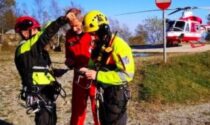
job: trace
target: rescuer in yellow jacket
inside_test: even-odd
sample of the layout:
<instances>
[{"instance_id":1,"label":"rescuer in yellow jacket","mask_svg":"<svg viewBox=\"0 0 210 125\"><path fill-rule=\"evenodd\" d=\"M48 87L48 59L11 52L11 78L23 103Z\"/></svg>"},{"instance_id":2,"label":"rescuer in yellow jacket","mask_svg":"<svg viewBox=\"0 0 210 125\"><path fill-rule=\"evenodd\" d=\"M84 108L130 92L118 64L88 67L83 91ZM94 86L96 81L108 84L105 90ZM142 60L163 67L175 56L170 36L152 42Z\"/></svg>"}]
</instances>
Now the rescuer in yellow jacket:
<instances>
[{"instance_id":1,"label":"rescuer in yellow jacket","mask_svg":"<svg viewBox=\"0 0 210 125\"><path fill-rule=\"evenodd\" d=\"M51 63L49 56L49 53L44 49L49 43L51 38L58 32L59 28L66 24L70 20L72 19L72 13L68 13L67 15L59 17L59 18L51 23L43 29L41 29L41 25L39 23L35 18L28 16L22 16L17 18L15 26L15 31L21 36L22 40L19 44L16 49L15 56L15 64L18 71L20 75L22 82L21 99L25 101L27 109L27 113L31 113L31 112L35 113L35 125L56 125L57 120L56 109L56 105L55 101L60 93L61 89L61 85L55 80L54 72L49 68Z\"/></svg>"},{"instance_id":2,"label":"rescuer in yellow jacket","mask_svg":"<svg viewBox=\"0 0 210 125\"><path fill-rule=\"evenodd\" d=\"M111 33L109 23L107 18L104 14L96 10L94 10L87 13L84 17L83 23L84 27L84 31L90 33L91 35L94 46L91 55L91 59L92 59L89 63L89 67L87 68L84 67L79 70L84 73L87 78L96 81L98 87L98 91L97 98L99 101L99 111L100 121L102 125L126 125L127 119L126 107L128 100L130 97L130 92L128 88L128 83L133 79L135 67L134 69L134 61L131 49L127 43L115 33L115 34Z\"/></svg>"}]
</instances>

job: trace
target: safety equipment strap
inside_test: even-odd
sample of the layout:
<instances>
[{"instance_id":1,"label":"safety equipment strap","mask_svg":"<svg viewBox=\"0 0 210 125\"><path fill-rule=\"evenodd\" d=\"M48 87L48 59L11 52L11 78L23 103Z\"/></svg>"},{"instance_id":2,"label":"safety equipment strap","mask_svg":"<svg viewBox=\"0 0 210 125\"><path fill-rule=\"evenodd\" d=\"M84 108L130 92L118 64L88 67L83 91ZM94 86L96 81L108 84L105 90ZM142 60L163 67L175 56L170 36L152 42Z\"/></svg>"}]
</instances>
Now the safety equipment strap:
<instances>
[{"instance_id":1,"label":"safety equipment strap","mask_svg":"<svg viewBox=\"0 0 210 125\"><path fill-rule=\"evenodd\" d=\"M98 70L102 68L102 67L107 65L107 61L110 56L110 53L111 55L113 49L111 48L113 47L111 47L114 40L117 34L117 31L116 31L113 37L108 43L108 44L105 42L103 43L98 53L98 55L95 61L95 66L96 70Z\"/></svg>"}]
</instances>

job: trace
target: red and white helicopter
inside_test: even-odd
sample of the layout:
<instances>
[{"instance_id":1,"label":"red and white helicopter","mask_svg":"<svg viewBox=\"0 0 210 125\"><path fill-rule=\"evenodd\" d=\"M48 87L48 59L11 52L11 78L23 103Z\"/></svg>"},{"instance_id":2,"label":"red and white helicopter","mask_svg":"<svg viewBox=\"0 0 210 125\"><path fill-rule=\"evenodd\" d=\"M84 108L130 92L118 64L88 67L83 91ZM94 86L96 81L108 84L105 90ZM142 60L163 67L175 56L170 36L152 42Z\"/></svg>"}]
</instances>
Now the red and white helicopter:
<instances>
[{"instance_id":1,"label":"red and white helicopter","mask_svg":"<svg viewBox=\"0 0 210 125\"><path fill-rule=\"evenodd\" d=\"M182 8L171 9L167 9L168 11L172 10L174 11L170 13L167 15L171 15L177 12L182 11L183 11L183 13L181 17L179 19L175 20L166 20L167 24L167 35L166 33L167 46L173 46L178 45L183 42L185 42L190 43L192 47L196 47L199 46L200 45L195 45L194 43L198 43L202 41L204 41L204 34L208 32L210 33L210 13L208 16L209 23L205 24L203 24L203 22L201 18L197 16L193 15L193 14L192 10L197 9L203 9L210 10L210 7L184 7ZM156 9L154 10L147 10L134 12L130 12L126 13L118 14L118 16L123 15L127 15L141 13L148 12L159 11L161 11ZM201 43L200 46L202 46L205 44Z\"/></svg>"},{"instance_id":2,"label":"red and white helicopter","mask_svg":"<svg viewBox=\"0 0 210 125\"><path fill-rule=\"evenodd\" d=\"M205 34L210 31L210 23L206 24L203 24L203 22L201 18L197 16L193 15L192 9L210 9L209 7L185 7L183 8L178 8L174 11L168 14L171 15L179 11L183 11L183 13L181 17L177 20L167 20L167 35L166 33L167 44L168 46L172 46L177 45L183 42L187 42L191 44L192 48L193 47L203 46L205 44L203 43L199 45L195 45L194 43L198 43L204 40L206 35ZM210 13L209 16L208 18L210 18Z\"/></svg>"}]
</instances>

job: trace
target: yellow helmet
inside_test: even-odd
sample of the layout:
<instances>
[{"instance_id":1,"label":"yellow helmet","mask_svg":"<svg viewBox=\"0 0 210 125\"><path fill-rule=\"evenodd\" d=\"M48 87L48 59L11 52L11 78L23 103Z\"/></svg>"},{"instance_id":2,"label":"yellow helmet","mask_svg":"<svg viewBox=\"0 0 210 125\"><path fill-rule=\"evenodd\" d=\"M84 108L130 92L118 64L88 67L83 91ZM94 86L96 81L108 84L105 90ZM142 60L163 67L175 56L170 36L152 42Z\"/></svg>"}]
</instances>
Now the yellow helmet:
<instances>
[{"instance_id":1,"label":"yellow helmet","mask_svg":"<svg viewBox=\"0 0 210 125\"><path fill-rule=\"evenodd\" d=\"M89 12L84 16L83 24L85 33L86 32L93 32L98 30L100 25L105 24L107 24L108 26L109 22L106 16L101 12L97 10L93 10Z\"/></svg>"}]
</instances>

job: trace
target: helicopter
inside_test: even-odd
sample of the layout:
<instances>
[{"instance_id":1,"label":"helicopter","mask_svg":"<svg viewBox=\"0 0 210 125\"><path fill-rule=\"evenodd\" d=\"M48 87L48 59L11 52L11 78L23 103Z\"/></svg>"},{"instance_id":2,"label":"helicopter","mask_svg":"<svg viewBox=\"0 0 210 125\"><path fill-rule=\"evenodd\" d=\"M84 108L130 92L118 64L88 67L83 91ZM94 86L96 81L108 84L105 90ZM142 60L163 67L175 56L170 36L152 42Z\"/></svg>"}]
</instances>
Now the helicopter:
<instances>
[{"instance_id":1,"label":"helicopter","mask_svg":"<svg viewBox=\"0 0 210 125\"><path fill-rule=\"evenodd\" d=\"M198 9L203 9L210 10L210 7L193 7L187 6L187 7L171 9L167 9L166 11L173 11L168 14L168 16L169 16L181 11L182 11L182 16L178 19L173 20L167 19L166 20L166 34L167 46L177 46L184 42L189 43L193 47L203 46L205 44L200 42L202 42L204 41L207 33L208 31L210 34L210 22L206 24L203 24L203 22L201 18L197 16L193 15L193 10ZM130 12L126 13L118 14L118 16L123 15L127 15L141 13L157 11L161 11L156 9L155 9L153 10L147 10L134 12ZM207 19L210 20L210 14L209 14ZM198 43L202 43L199 45L195 45Z\"/></svg>"},{"instance_id":2,"label":"helicopter","mask_svg":"<svg viewBox=\"0 0 210 125\"><path fill-rule=\"evenodd\" d=\"M176 9L172 12L167 15L171 15L180 11L184 11L182 13L182 15L179 19L175 20L166 20L167 24L167 30L166 28L167 35L166 33L167 45L169 46L173 46L178 45L184 42L190 43L191 47L197 47L205 45L204 43L200 43L204 41L207 34L210 30L210 23L206 24L203 24L203 22L201 18L197 16L193 15L193 14L192 10L195 9L210 9L210 8L206 7L185 7L183 8L178 8ZM210 18L210 13L209 16L208 18Z\"/></svg>"}]
</instances>

